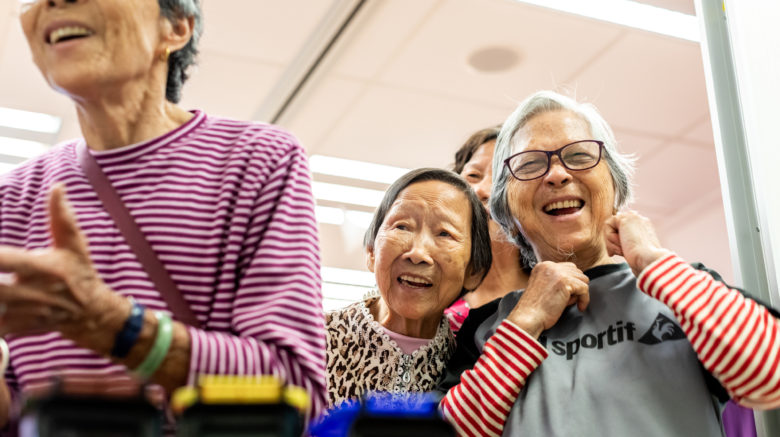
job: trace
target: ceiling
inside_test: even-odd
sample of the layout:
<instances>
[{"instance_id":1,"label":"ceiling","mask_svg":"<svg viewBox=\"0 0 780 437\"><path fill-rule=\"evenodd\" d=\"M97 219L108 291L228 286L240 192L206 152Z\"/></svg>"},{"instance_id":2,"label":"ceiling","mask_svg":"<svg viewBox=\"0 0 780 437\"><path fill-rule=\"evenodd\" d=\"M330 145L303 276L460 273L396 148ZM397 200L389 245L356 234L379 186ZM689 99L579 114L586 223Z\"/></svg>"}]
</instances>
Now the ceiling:
<instances>
[{"instance_id":1,"label":"ceiling","mask_svg":"<svg viewBox=\"0 0 780 437\"><path fill-rule=\"evenodd\" d=\"M651 218L663 243L691 261L699 260L721 272L728 281L733 276L699 44L507 0L368 0L277 122L296 134L310 153L410 168L451 165L455 150L473 131L502 122L520 100L538 89L554 89L595 104L615 131L621 150L638 156L635 209ZM183 106L241 119L261 118L272 94L283 86L325 19L348 0L204 0L205 27L199 66L184 90ZM64 119L57 141L80 135L71 103L48 88L33 65L18 24L16 1L0 4L0 106L50 113ZM320 225L323 266L364 270L361 226L348 222L344 226ZM480 72L466 62L474 51L495 46L514 51L520 60L511 68L500 72ZM644 0L650 4L694 15L693 0ZM377 184L315 174L315 180L346 183L377 188ZM361 207L322 201L326 205L357 209Z\"/></svg>"}]
</instances>

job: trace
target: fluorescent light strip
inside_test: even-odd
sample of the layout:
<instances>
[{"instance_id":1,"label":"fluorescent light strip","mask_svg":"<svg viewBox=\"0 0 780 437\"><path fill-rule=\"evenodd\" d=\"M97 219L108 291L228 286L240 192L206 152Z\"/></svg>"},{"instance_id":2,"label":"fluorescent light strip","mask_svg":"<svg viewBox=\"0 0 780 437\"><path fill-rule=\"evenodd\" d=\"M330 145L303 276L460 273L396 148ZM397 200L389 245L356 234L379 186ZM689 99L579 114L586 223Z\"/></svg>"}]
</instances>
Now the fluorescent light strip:
<instances>
[{"instance_id":1,"label":"fluorescent light strip","mask_svg":"<svg viewBox=\"0 0 780 437\"><path fill-rule=\"evenodd\" d=\"M0 154L24 158L27 159L37 156L48 150L48 146L39 142L9 137L0 137Z\"/></svg>"},{"instance_id":2,"label":"fluorescent light strip","mask_svg":"<svg viewBox=\"0 0 780 437\"><path fill-rule=\"evenodd\" d=\"M345 301L347 303L361 300L365 294L373 289L373 287L358 286L323 282L322 285L322 289L323 297L329 299Z\"/></svg>"},{"instance_id":3,"label":"fluorescent light strip","mask_svg":"<svg viewBox=\"0 0 780 437\"><path fill-rule=\"evenodd\" d=\"M344 214L345 214L345 221L352 224L356 225L361 228L368 229L373 219L373 214L367 212L350 210L346 210Z\"/></svg>"},{"instance_id":4,"label":"fluorescent light strip","mask_svg":"<svg viewBox=\"0 0 780 437\"><path fill-rule=\"evenodd\" d=\"M0 175L7 173L14 169L17 165L18 164L12 164L8 163L0 162Z\"/></svg>"},{"instance_id":5,"label":"fluorescent light strip","mask_svg":"<svg viewBox=\"0 0 780 437\"><path fill-rule=\"evenodd\" d=\"M376 283L375 278L373 273L367 271L329 267L322 266L321 269L322 278L323 282L364 287L373 287Z\"/></svg>"},{"instance_id":6,"label":"fluorescent light strip","mask_svg":"<svg viewBox=\"0 0 780 437\"><path fill-rule=\"evenodd\" d=\"M312 155L309 160L310 167L313 173L343 177L381 183L390 184L409 171L408 169L397 167L366 162L325 156L321 155Z\"/></svg>"},{"instance_id":7,"label":"fluorescent light strip","mask_svg":"<svg viewBox=\"0 0 780 437\"><path fill-rule=\"evenodd\" d=\"M364 229L368 228L373 218L373 214L361 211L347 210L338 208L316 205L315 208L315 214L318 223L335 225L340 226L346 223L352 224Z\"/></svg>"},{"instance_id":8,"label":"fluorescent light strip","mask_svg":"<svg viewBox=\"0 0 780 437\"><path fill-rule=\"evenodd\" d=\"M60 130L61 124L61 118L47 114L0 107L0 126L31 131L52 134L56 133Z\"/></svg>"},{"instance_id":9,"label":"fluorescent light strip","mask_svg":"<svg viewBox=\"0 0 780 437\"><path fill-rule=\"evenodd\" d=\"M521 2L604 21L696 42L700 42L699 25L695 16L662 8L627 0L514 0Z\"/></svg>"},{"instance_id":10,"label":"fluorescent light strip","mask_svg":"<svg viewBox=\"0 0 780 437\"><path fill-rule=\"evenodd\" d=\"M317 205L315 208L315 214L317 222L323 224L328 224L335 225L339 226L344 224L345 218L344 210L337 208L321 206Z\"/></svg>"},{"instance_id":11,"label":"fluorescent light strip","mask_svg":"<svg viewBox=\"0 0 780 437\"><path fill-rule=\"evenodd\" d=\"M348 204L366 206L374 208L379 205L384 195L383 191L369 189L343 185L314 181L312 184L312 190L315 198L323 200L338 202Z\"/></svg>"}]
</instances>

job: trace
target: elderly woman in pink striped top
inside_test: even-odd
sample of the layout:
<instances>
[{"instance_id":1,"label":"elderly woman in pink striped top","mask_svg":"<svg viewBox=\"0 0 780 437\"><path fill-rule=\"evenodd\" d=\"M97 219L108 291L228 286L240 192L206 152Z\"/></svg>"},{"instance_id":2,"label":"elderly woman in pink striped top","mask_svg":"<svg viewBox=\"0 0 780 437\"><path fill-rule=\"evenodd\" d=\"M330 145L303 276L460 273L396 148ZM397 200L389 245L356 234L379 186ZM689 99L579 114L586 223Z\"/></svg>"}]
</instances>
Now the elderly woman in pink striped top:
<instances>
[{"instance_id":1,"label":"elderly woman in pink striped top","mask_svg":"<svg viewBox=\"0 0 780 437\"><path fill-rule=\"evenodd\" d=\"M9 421L9 408L17 394L47 385L55 375L77 379L99 374L120 383L135 374L171 390L192 382L198 374L274 374L309 391L313 402L311 414L316 414L325 401L325 334L322 319L317 232L305 153L294 137L277 127L208 116L200 111L186 111L176 105L201 32L200 0L38 0L24 5L21 21L34 61L51 87L73 99L84 139L65 142L0 178L0 271L10 273L0 287L0 331L10 346L10 364L0 385L0 425ZM84 173L90 161L108 180L151 250L193 318L184 324L168 303L147 268L149 260L135 255L139 241L129 241L95 188L94 180Z\"/></svg>"}]
</instances>

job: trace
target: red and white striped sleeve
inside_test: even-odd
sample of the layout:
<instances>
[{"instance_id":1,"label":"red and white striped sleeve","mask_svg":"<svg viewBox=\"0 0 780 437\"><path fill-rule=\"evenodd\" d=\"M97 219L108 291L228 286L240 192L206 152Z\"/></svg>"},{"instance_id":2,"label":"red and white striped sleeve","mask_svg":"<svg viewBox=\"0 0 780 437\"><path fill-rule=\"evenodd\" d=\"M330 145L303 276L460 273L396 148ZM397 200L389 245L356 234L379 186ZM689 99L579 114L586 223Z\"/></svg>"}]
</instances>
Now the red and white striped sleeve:
<instances>
[{"instance_id":1,"label":"red and white striped sleeve","mask_svg":"<svg viewBox=\"0 0 780 437\"><path fill-rule=\"evenodd\" d=\"M705 368L716 377L734 400L740 404L751 408L766 409L780 407L780 322L766 308L713 278L705 272L696 269L674 254L670 254L650 264L638 277L638 287L644 292L662 302L672 309Z\"/></svg>"},{"instance_id":2,"label":"red and white striped sleeve","mask_svg":"<svg viewBox=\"0 0 780 437\"><path fill-rule=\"evenodd\" d=\"M509 413L528 377L548 355L547 351L530 335L508 320L504 320L493 335L486 343L482 353L472 369L464 372L461 376L460 383L448 391L440 405L442 413L453 425L460 436L500 436Z\"/></svg>"}]
</instances>

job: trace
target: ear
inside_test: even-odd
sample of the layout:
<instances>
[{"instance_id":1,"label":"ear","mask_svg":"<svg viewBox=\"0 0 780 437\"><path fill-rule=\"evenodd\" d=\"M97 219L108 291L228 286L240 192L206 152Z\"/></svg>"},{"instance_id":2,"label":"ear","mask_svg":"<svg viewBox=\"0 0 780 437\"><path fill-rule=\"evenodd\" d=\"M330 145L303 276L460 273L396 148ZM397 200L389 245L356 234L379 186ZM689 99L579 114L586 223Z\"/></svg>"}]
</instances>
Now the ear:
<instances>
[{"instance_id":1,"label":"ear","mask_svg":"<svg viewBox=\"0 0 780 437\"><path fill-rule=\"evenodd\" d=\"M375 261L374 248L370 247L366 249L366 265L369 271L373 273L375 273L374 268L375 270Z\"/></svg>"},{"instance_id":2,"label":"ear","mask_svg":"<svg viewBox=\"0 0 780 437\"><path fill-rule=\"evenodd\" d=\"M169 49L171 53L181 49L191 40L193 34L195 21L194 16L178 18L170 21L165 15L160 17L162 27L161 32L161 40L162 50Z\"/></svg>"},{"instance_id":3,"label":"ear","mask_svg":"<svg viewBox=\"0 0 780 437\"><path fill-rule=\"evenodd\" d=\"M476 289L481 283L483 279L481 272L477 273L473 273L473 267L470 263L467 268L463 286L467 290L472 291Z\"/></svg>"}]
</instances>

